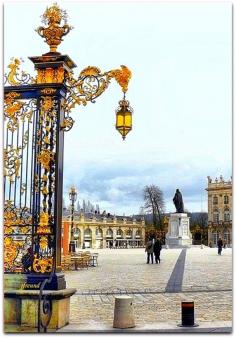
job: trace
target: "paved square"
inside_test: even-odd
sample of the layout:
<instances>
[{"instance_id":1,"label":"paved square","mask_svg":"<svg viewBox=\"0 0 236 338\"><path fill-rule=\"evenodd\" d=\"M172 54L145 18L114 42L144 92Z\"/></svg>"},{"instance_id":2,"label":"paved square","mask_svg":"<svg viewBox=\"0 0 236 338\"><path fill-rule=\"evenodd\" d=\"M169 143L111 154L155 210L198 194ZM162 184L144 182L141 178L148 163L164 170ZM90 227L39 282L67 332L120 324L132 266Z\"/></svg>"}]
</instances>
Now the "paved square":
<instances>
[{"instance_id":1,"label":"paved square","mask_svg":"<svg viewBox=\"0 0 236 338\"><path fill-rule=\"evenodd\" d=\"M66 272L67 287L73 287L77 289L77 293L71 298L70 324L75 324L77 329L90 329L94 327L104 326L112 328L115 296L123 293L134 296L134 308L136 325L140 327L160 325L168 323L176 325L181 322L181 301L195 301L195 319L200 325L209 322L230 322L232 318L232 249L224 249L221 257L217 253L217 249L205 247L202 250L199 246L188 249L162 249L161 254L161 264L146 264L146 255L143 249L101 249L96 251L99 252L98 266L80 270ZM183 260L179 261L180 254L185 256ZM172 286L167 289L167 285ZM172 273L175 268L175 273Z\"/></svg>"}]
</instances>

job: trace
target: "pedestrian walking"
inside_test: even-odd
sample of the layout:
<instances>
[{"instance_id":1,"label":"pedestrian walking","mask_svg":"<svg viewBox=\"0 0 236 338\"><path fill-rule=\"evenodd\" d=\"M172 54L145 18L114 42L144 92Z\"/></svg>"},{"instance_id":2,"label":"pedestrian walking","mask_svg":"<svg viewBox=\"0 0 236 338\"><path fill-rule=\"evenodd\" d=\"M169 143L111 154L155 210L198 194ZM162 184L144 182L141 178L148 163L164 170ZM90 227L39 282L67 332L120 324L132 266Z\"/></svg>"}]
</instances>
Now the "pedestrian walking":
<instances>
[{"instance_id":1,"label":"pedestrian walking","mask_svg":"<svg viewBox=\"0 0 236 338\"><path fill-rule=\"evenodd\" d=\"M150 261L150 257L151 257L152 265L153 263L153 241L150 237L146 245L145 252L147 252L147 263L148 265Z\"/></svg>"},{"instance_id":2,"label":"pedestrian walking","mask_svg":"<svg viewBox=\"0 0 236 338\"><path fill-rule=\"evenodd\" d=\"M221 238L219 238L217 242L218 251L218 255L221 255L223 244L223 242Z\"/></svg>"},{"instance_id":3,"label":"pedestrian walking","mask_svg":"<svg viewBox=\"0 0 236 338\"><path fill-rule=\"evenodd\" d=\"M158 261L160 264L160 254L162 247L161 240L157 237L154 243L153 249L154 253L155 259L156 264L158 264Z\"/></svg>"}]
</instances>

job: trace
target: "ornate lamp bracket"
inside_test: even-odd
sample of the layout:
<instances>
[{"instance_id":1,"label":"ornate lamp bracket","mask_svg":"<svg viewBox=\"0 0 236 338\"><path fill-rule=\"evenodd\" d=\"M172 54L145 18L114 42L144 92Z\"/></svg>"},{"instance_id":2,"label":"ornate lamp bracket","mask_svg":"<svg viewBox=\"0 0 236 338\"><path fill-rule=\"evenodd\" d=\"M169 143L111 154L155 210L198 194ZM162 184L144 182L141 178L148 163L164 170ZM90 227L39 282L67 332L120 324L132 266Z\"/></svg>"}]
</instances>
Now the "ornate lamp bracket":
<instances>
[{"instance_id":1,"label":"ornate lamp bracket","mask_svg":"<svg viewBox=\"0 0 236 338\"><path fill-rule=\"evenodd\" d=\"M73 72L68 73L66 80L66 85L68 92L64 105L65 118L61 126L66 132L71 129L73 125L74 121L69 115L71 111L77 104L80 105L86 106L88 101L89 102L95 103L95 99L101 95L108 87L112 78L121 86L123 92L126 93L128 89L128 83L131 78L132 74L128 67L121 65L121 69L117 69L102 73L100 69L93 66L89 66L82 70L79 75L78 79L73 78Z\"/></svg>"}]
</instances>

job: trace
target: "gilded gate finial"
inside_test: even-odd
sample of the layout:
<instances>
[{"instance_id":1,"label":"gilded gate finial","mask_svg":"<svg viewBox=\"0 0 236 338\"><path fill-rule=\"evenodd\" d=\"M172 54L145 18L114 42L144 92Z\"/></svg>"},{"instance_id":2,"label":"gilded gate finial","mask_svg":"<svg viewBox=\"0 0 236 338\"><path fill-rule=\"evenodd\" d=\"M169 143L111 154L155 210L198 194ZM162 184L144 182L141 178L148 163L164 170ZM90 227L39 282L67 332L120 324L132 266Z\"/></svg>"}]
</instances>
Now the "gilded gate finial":
<instances>
[{"instance_id":1,"label":"gilded gate finial","mask_svg":"<svg viewBox=\"0 0 236 338\"><path fill-rule=\"evenodd\" d=\"M43 23L48 26L44 27L41 27L43 26L37 28L36 31L41 37L45 38L45 42L49 45L51 54L52 53L57 53L57 46L63 41L62 37L68 34L72 27L67 24L67 14L65 10L60 9L56 2L52 6L48 7L42 16L42 23ZM65 25L61 26L60 25L63 20Z\"/></svg>"}]
</instances>

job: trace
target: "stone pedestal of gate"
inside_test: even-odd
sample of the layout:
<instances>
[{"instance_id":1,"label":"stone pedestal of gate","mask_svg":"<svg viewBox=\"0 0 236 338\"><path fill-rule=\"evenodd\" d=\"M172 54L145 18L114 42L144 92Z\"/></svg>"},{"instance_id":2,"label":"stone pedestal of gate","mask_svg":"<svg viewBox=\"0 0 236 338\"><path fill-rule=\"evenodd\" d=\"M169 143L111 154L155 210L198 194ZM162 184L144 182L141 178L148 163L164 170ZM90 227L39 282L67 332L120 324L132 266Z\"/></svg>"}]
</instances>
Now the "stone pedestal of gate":
<instances>
[{"instance_id":1,"label":"stone pedestal of gate","mask_svg":"<svg viewBox=\"0 0 236 338\"><path fill-rule=\"evenodd\" d=\"M39 290L26 290L4 289L4 321L5 325L19 325L23 327L34 328L38 328L38 314L39 294ZM70 298L76 291L76 289L70 288L60 290L52 290L44 291L43 294L49 296L52 300L52 314L51 319L48 326L49 329L54 329L56 330L68 324L69 324L70 306Z\"/></svg>"},{"instance_id":2,"label":"stone pedestal of gate","mask_svg":"<svg viewBox=\"0 0 236 338\"><path fill-rule=\"evenodd\" d=\"M191 245L192 243L192 235L190 231L189 218L186 213L175 213L170 215L170 217L168 227L168 232L166 236L166 243L170 248L173 247L187 247Z\"/></svg>"}]
</instances>

